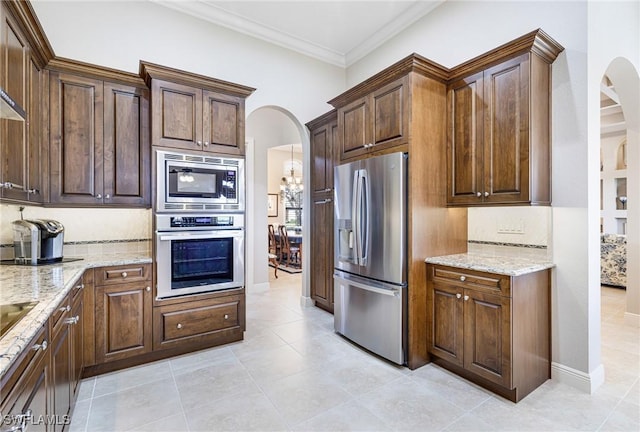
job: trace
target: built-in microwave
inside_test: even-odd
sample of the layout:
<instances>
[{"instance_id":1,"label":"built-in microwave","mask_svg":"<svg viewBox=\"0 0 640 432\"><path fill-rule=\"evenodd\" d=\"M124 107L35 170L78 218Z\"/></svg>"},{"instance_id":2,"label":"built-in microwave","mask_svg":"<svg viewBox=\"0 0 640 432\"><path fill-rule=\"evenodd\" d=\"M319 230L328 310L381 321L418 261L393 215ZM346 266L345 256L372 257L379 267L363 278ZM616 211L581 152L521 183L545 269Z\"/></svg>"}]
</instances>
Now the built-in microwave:
<instances>
[{"instance_id":1,"label":"built-in microwave","mask_svg":"<svg viewBox=\"0 0 640 432\"><path fill-rule=\"evenodd\" d=\"M245 208L244 159L222 155L199 155L156 150L155 154L156 166L156 199L155 206L157 212L196 211L206 211L243 212Z\"/></svg>"}]
</instances>

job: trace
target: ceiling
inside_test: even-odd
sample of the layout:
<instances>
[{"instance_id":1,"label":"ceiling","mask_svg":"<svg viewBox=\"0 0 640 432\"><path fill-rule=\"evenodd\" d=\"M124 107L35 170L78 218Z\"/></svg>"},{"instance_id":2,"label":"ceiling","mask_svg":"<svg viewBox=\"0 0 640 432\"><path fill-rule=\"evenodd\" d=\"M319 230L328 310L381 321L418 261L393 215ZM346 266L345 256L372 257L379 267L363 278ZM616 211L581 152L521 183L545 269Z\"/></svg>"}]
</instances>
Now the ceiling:
<instances>
[{"instance_id":1,"label":"ceiling","mask_svg":"<svg viewBox=\"0 0 640 432\"><path fill-rule=\"evenodd\" d=\"M161 5L281 46L337 66L346 67L352 64L440 5L446 0L433 1L427 0L326 0L305 1L248 0L234 1L196 0L148 0Z\"/></svg>"}]
</instances>

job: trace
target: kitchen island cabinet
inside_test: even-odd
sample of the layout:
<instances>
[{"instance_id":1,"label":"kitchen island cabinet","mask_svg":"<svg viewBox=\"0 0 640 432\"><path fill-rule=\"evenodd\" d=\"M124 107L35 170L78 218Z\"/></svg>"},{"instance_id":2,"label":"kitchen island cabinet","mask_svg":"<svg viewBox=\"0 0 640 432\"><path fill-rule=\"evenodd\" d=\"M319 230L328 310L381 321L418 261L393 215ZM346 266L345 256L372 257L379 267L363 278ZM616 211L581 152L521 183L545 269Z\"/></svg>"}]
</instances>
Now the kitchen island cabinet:
<instances>
[{"instance_id":1,"label":"kitchen island cabinet","mask_svg":"<svg viewBox=\"0 0 640 432\"><path fill-rule=\"evenodd\" d=\"M256 89L220 80L145 62L140 63L140 74L151 89L152 145L208 153L218 153L243 156L245 152L245 99Z\"/></svg>"},{"instance_id":2,"label":"kitchen island cabinet","mask_svg":"<svg viewBox=\"0 0 640 432\"><path fill-rule=\"evenodd\" d=\"M551 360L550 355L550 270L544 266L531 272L527 271L511 275L427 263L427 280L429 325L427 331L429 352L434 362L515 402L519 401L550 377Z\"/></svg>"},{"instance_id":3,"label":"kitchen island cabinet","mask_svg":"<svg viewBox=\"0 0 640 432\"><path fill-rule=\"evenodd\" d=\"M149 93L141 79L137 76L74 61L56 59L49 62L50 76L50 205L70 205L99 206L104 205L133 207L150 206Z\"/></svg>"}]
</instances>

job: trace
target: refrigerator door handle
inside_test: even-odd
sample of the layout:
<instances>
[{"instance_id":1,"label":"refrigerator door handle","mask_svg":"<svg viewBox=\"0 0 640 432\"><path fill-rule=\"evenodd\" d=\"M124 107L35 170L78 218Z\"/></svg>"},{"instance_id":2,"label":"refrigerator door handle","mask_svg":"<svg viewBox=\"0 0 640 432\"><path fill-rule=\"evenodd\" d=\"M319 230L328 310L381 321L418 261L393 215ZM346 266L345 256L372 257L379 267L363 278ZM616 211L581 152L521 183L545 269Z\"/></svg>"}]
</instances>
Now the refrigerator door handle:
<instances>
[{"instance_id":1,"label":"refrigerator door handle","mask_svg":"<svg viewBox=\"0 0 640 432\"><path fill-rule=\"evenodd\" d=\"M361 169L360 182L360 198L361 202L360 217L360 260L362 266L366 266L368 262L369 236L370 232L370 196L368 172L366 169Z\"/></svg>"},{"instance_id":2,"label":"refrigerator door handle","mask_svg":"<svg viewBox=\"0 0 640 432\"><path fill-rule=\"evenodd\" d=\"M389 296L396 297L400 295L399 289L387 289L379 288L369 285L358 282L352 279L348 279L341 277L337 274L334 274L334 279L340 280L349 285L368 291L378 294Z\"/></svg>"},{"instance_id":3,"label":"refrigerator door handle","mask_svg":"<svg viewBox=\"0 0 640 432\"><path fill-rule=\"evenodd\" d=\"M360 170L355 170L353 176L351 213L352 211L352 222L351 231L354 235L354 258L355 264L360 265L359 234L359 194L359 178Z\"/></svg>"}]
</instances>

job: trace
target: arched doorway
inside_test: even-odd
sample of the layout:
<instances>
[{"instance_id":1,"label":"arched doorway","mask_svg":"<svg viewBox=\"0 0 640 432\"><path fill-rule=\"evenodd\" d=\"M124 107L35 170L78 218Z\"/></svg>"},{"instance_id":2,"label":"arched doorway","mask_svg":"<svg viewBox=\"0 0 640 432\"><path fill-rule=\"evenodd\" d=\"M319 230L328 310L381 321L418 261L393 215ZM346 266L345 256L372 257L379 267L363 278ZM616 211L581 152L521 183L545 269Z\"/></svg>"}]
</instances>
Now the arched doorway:
<instances>
[{"instance_id":1,"label":"arched doorway","mask_svg":"<svg viewBox=\"0 0 640 432\"><path fill-rule=\"evenodd\" d=\"M640 77L633 65L627 59L619 57L612 61L605 72L606 81L610 83L615 92L621 111L626 132L621 134L618 144L615 149L615 158L616 170L622 165L626 165L625 181L619 181L618 190L624 187L622 192L616 190L616 199L623 197L624 202L616 203L618 207L624 213L620 219L625 221L621 229L626 235L627 244L626 251L626 298L625 323L633 326L640 327L640 264ZM607 124L603 121L600 127L606 129ZM626 159L626 163L619 163L621 159ZM620 153L622 145L624 154Z\"/></svg>"},{"instance_id":2,"label":"arched doorway","mask_svg":"<svg viewBox=\"0 0 640 432\"><path fill-rule=\"evenodd\" d=\"M303 156L303 170L309 173L309 137L304 125L290 112L282 107L274 106L264 106L255 110L248 115L246 125L247 149L247 249L247 289L268 287L268 238L266 234L268 201L267 176L268 149L286 144L301 144ZM301 303L305 305L312 305L309 293L308 275L306 271L308 267L308 257L303 254L303 281L301 293ZM309 203L307 182L309 176L304 176L303 208L308 208ZM308 226L303 226L303 244L308 237Z\"/></svg>"}]
</instances>

